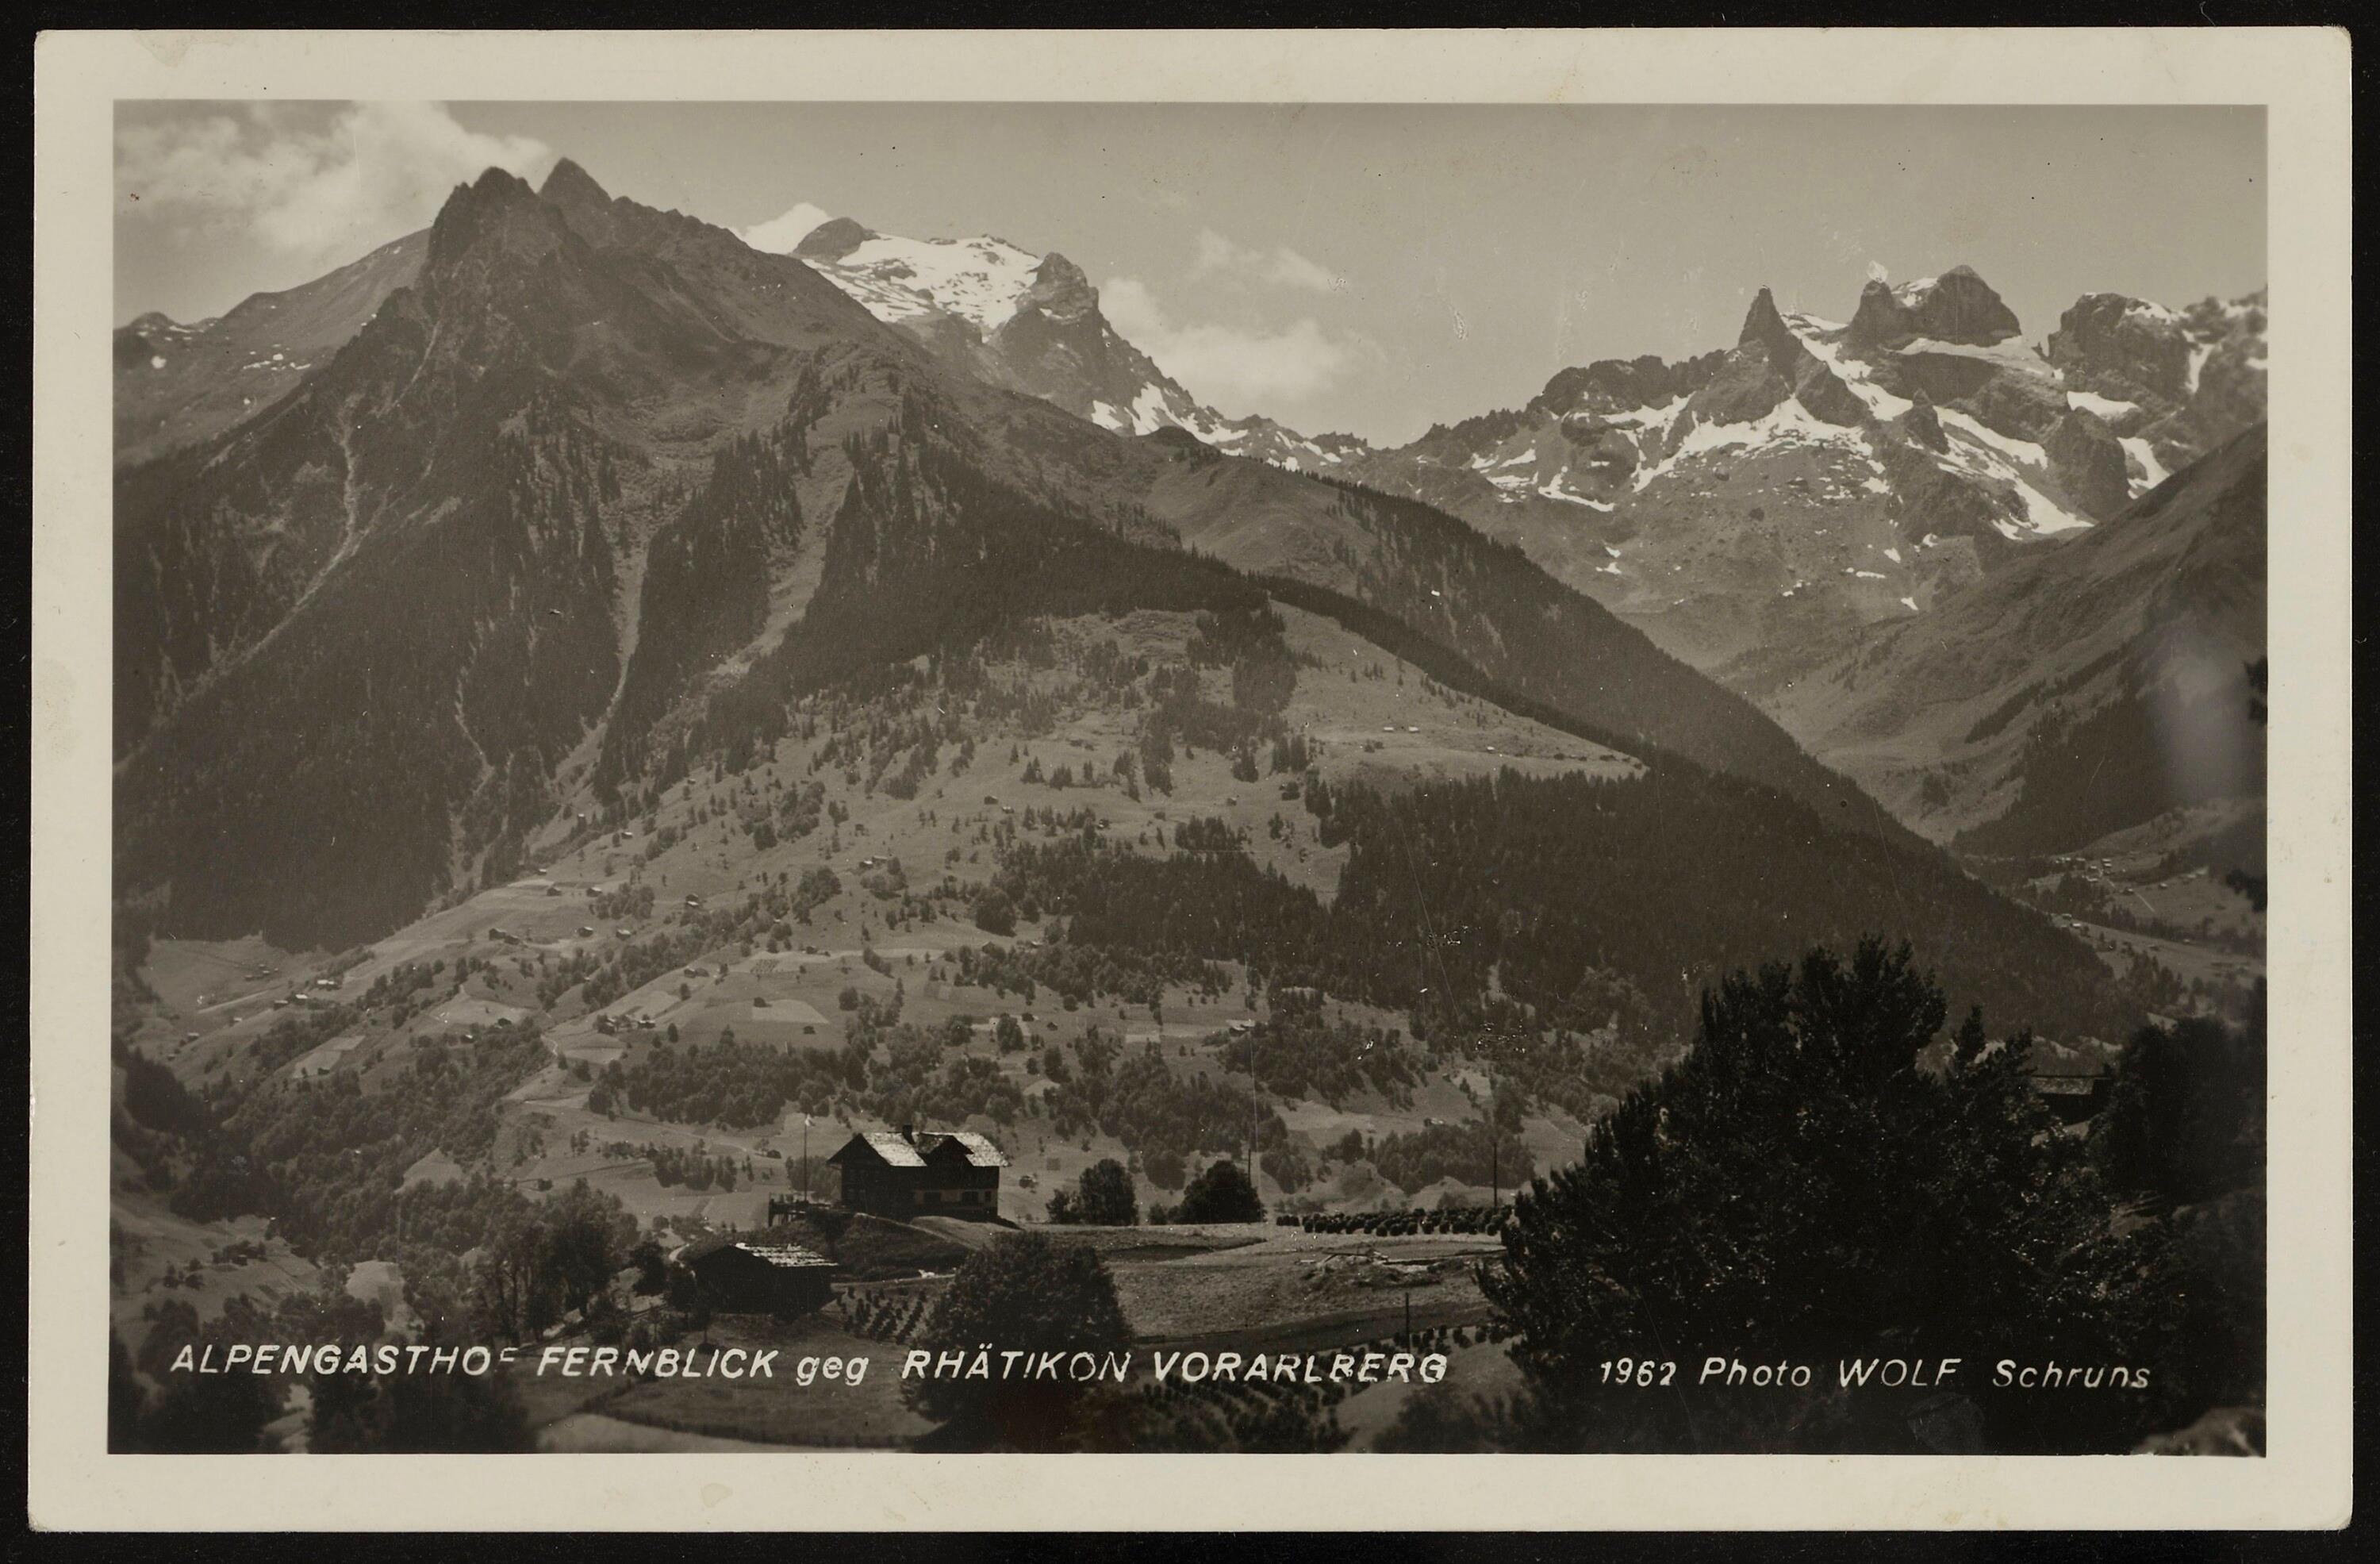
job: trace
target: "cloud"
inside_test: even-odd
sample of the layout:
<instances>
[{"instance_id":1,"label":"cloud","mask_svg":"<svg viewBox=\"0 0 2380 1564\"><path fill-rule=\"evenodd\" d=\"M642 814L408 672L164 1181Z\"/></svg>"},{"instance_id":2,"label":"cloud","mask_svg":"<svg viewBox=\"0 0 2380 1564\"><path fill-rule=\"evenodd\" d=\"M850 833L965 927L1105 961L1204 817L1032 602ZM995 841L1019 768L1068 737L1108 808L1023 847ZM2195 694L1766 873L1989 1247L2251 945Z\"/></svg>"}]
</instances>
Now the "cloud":
<instances>
[{"instance_id":1,"label":"cloud","mask_svg":"<svg viewBox=\"0 0 2380 1564\"><path fill-rule=\"evenodd\" d=\"M137 195L137 212L148 220L237 226L281 255L314 262L345 261L428 224L454 188L494 165L533 178L555 159L552 151L533 138L480 134L459 125L442 103L372 103L346 105L323 123L276 104L125 126L116 136L116 182L120 211Z\"/></svg>"},{"instance_id":2,"label":"cloud","mask_svg":"<svg viewBox=\"0 0 2380 1564\"><path fill-rule=\"evenodd\" d=\"M1233 416L1276 409L1281 403L1300 401L1325 391L1378 355L1377 348L1360 336L1334 336L1307 317L1278 329L1175 321L1144 283L1125 275L1106 281L1099 293L1103 312L1114 328L1196 396Z\"/></svg>"},{"instance_id":3,"label":"cloud","mask_svg":"<svg viewBox=\"0 0 2380 1564\"><path fill-rule=\"evenodd\" d=\"M1203 228L1196 238L1196 252L1192 268L1193 275L1220 274L1253 279L1280 286L1328 292L1338 281L1327 268L1286 246L1267 251L1240 245L1212 228Z\"/></svg>"},{"instance_id":4,"label":"cloud","mask_svg":"<svg viewBox=\"0 0 2380 1564\"><path fill-rule=\"evenodd\" d=\"M830 219L832 214L807 202L797 202L780 215L748 228L736 230L738 237L752 249L770 253L788 253L814 229Z\"/></svg>"}]
</instances>

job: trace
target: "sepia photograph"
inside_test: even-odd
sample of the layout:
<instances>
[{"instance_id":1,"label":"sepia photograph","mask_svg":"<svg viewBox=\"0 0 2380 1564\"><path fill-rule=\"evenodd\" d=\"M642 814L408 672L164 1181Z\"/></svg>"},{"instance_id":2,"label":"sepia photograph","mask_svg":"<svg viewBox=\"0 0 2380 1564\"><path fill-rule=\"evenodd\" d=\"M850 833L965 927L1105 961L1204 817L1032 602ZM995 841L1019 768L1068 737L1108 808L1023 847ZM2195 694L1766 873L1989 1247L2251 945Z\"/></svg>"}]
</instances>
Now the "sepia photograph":
<instances>
[{"instance_id":1,"label":"sepia photograph","mask_svg":"<svg viewBox=\"0 0 2380 1564\"><path fill-rule=\"evenodd\" d=\"M115 95L106 116L107 372L101 593L79 602L108 669L80 719L106 760L84 873L104 878L105 1037L105 1187L79 1190L105 1296L75 1350L103 1353L107 1456L1459 1456L2176 1457L2216 1471L2268 1460L2273 1089L2267 989L2300 970L2267 935L2286 773L2266 739L2305 684L2270 681L2268 334L2304 304L2275 286L2275 120L2263 102L1099 102L574 96L559 76L530 96ZM2317 522L2343 568L2345 510Z\"/></svg>"}]
</instances>

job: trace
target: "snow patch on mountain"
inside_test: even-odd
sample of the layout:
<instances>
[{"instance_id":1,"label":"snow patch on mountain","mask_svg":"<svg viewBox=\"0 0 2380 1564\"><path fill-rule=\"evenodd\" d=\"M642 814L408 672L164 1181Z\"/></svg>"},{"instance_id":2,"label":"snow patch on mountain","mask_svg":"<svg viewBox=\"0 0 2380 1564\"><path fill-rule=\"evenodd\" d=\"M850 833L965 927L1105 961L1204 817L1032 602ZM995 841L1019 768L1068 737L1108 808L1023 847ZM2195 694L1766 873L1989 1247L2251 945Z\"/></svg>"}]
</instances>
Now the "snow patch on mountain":
<instances>
[{"instance_id":1,"label":"snow patch on mountain","mask_svg":"<svg viewBox=\"0 0 2380 1564\"><path fill-rule=\"evenodd\" d=\"M1782 317L1796 337L1850 389L1877 420L1889 421L1908 412L1913 404L1876 384L1868 362L1840 352L1844 327L1806 315L1787 314Z\"/></svg>"},{"instance_id":2,"label":"snow patch on mountain","mask_svg":"<svg viewBox=\"0 0 2380 1564\"><path fill-rule=\"evenodd\" d=\"M2000 434L1962 411L1938 408L1937 416L1945 430L1954 434L1949 455L1963 470L2011 484L2026 516L2022 526L2009 518L1995 518L1992 524L2004 537L2019 542L2028 535L2047 535L2090 528L2093 523L2060 506L2039 487L2050 467L2042 446Z\"/></svg>"},{"instance_id":3,"label":"snow patch on mountain","mask_svg":"<svg viewBox=\"0 0 2380 1564\"><path fill-rule=\"evenodd\" d=\"M1611 427L1624 429L1660 427L1665 430L1673 424L1690 397L1681 395L1660 404L1640 409L1601 415L1603 422Z\"/></svg>"},{"instance_id":4,"label":"snow patch on mountain","mask_svg":"<svg viewBox=\"0 0 2380 1564\"><path fill-rule=\"evenodd\" d=\"M2214 341L2197 341L2191 346L2184 389L2193 396L2198 391L2205 364L2216 349L2217 343Z\"/></svg>"},{"instance_id":5,"label":"snow patch on mountain","mask_svg":"<svg viewBox=\"0 0 2380 1564\"><path fill-rule=\"evenodd\" d=\"M1756 418L1733 423L1698 423L1684 434L1674 453L1682 458L1733 446L1802 444L1857 446L1857 432L1816 419L1798 400L1789 399Z\"/></svg>"},{"instance_id":6,"label":"snow patch on mountain","mask_svg":"<svg viewBox=\"0 0 2380 1564\"><path fill-rule=\"evenodd\" d=\"M2066 394L2069 406L2090 411L2112 422L2139 411L2139 404L2111 397L2085 390L2069 390Z\"/></svg>"},{"instance_id":7,"label":"snow patch on mountain","mask_svg":"<svg viewBox=\"0 0 2380 1564\"><path fill-rule=\"evenodd\" d=\"M1179 422L1169 408L1163 389L1152 384L1141 388L1132 406L1133 426L1135 433L1148 434Z\"/></svg>"},{"instance_id":8,"label":"snow patch on mountain","mask_svg":"<svg viewBox=\"0 0 2380 1564\"><path fill-rule=\"evenodd\" d=\"M2034 533L2043 535L2089 529L2094 524L2088 519L2072 514L2022 478L2013 480L2018 494L2024 506Z\"/></svg>"},{"instance_id":9,"label":"snow patch on mountain","mask_svg":"<svg viewBox=\"0 0 2380 1564\"><path fill-rule=\"evenodd\" d=\"M1042 259L990 235L965 239L917 239L875 234L833 261L812 258L808 263L881 320L893 324L939 312L959 315L987 336L1014 317Z\"/></svg>"},{"instance_id":10,"label":"snow patch on mountain","mask_svg":"<svg viewBox=\"0 0 2380 1564\"><path fill-rule=\"evenodd\" d=\"M1679 464L1722 450L1751 446L1784 448L1796 446L1860 448L1858 432L1815 418L1796 400L1789 398L1766 413L1742 422L1726 423L1694 422L1659 460L1638 469L1632 486L1639 494L1677 469Z\"/></svg>"},{"instance_id":11,"label":"snow patch on mountain","mask_svg":"<svg viewBox=\"0 0 2380 1564\"><path fill-rule=\"evenodd\" d=\"M2018 464L2034 468L2046 468L2048 459L2041 445L2000 434L1967 413L1953 409L1937 409L1937 417L1946 428L1953 430L1978 444L1986 446Z\"/></svg>"},{"instance_id":12,"label":"snow patch on mountain","mask_svg":"<svg viewBox=\"0 0 2380 1564\"><path fill-rule=\"evenodd\" d=\"M2134 480L2134 494L2143 493L2165 482L2169 475L2168 470L2159 459L2151 443L2145 438L2136 436L2120 439L2119 443L2141 472Z\"/></svg>"},{"instance_id":13,"label":"snow patch on mountain","mask_svg":"<svg viewBox=\"0 0 2380 1564\"><path fill-rule=\"evenodd\" d=\"M1615 508L1612 504L1578 494L1568 487L1563 481L1569 474L1570 470L1566 468L1538 486L1536 492L1547 498L1583 507L1609 514Z\"/></svg>"}]
</instances>

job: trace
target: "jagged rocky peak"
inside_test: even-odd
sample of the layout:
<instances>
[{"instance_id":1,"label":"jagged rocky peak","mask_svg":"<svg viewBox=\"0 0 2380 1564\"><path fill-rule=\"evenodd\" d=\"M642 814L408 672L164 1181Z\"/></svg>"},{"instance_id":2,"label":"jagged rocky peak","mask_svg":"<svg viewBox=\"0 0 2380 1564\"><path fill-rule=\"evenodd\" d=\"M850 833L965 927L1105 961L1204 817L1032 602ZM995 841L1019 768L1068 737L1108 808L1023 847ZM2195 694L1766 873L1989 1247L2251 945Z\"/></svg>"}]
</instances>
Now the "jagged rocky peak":
<instances>
[{"instance_id":1,"label":"jagged rocky peak","mask_svg":"<svg viewBox=\"0 0 2380 1564\"><path fill-rule=\"evenodd\" d=\"M1768 339L1753 333L1751 323L1747 321L1746 335L1716 373L1693 397L1689 408L1701 422L1717 424L1743 423L1766 416L1793 395L1792 384L1778 369ZM1761 299L1768 298L1764 289Z\"/></svg>"},{"instance_id":2,"label":"jagged rocky peak","mask_svg":"<svg viewBox=\"0 0 2380 1564\"><path fill-rule=\"evenodd\" d=\"M1779 335L1787 333L1787 328L1775 304L1771 290L1764 286L1757 292L1749 308L1738 339L1739 345L1757 341L1767 345L1775 342Z\"/></svg>"},{"instance_id":3,"label":"jagged rocky peak","mask_svg":"<svg viewBox=\"0 0 2380 1564\"><path fill-rule=\"evenodd\" d=\"M559 242L562 227L557 210L540 201L523 178L499 167L490 167L474 182L455 188L432 224L425 266L431 271L448 264L479 244L498 238L509 249L537 254Z\"/></svg>"},{"instance_id":4,"label":"jagged rocky peak","mask_svg":"<svg viewBox=\"0 0 2380 1564\"><path fill-rule=\"evenodd\" d=\"M2262 336L2267 329L2268 288L2261 287L2250 293L2228 301L2211 296L2190 307L2184 313L2194 331L2228 332L2236 328Z\"/></svg>"},{"instance_id":5,"label":"jagged rocky peak","mask_svg":"<svg viewBox=\"0 0 2380 1564\"><path fill-rule=\"evenodd\" d=\"M1937 276L1896 285L1876 277L1866 284L1847 334L1850 340L1862 346L1897 347L1917 337L1978 346L1993 346L2020 335L2022 327L2012 311L1973 268L1962 263Z\"/></svg>"},{"instance_id":6,"label":"jagged rocky peak","mask_svg":"<svg viewBox=\"0 0 2380 1564\"><path fill-rule=\"evenodd\" d=\"M1716 373L1727 355L1723 348L1673 363L1649 354L1631 359L1606 359L1557 371L1525 409L1532 414L1585 420L1663 406L1697 392Z\"/></svg>"},{"instance_id":7,"label":"jagged rocky peak","mask_svg":"<svg viewBox=\"0 0 2380 1564\"><path fill-rule=\"evenodd\" d=\"M1913 442L1937 453L1947 452L1949 444L1933 402L1922 388L1912 392L1911 406L1895 421L1894 427Z\"/></svg>"},{"instance_id":8,"label":"jagged rocky peak","mask_svg":"<svg viewBox=\"0 0 2380 1564\"><path fill-rule=\"evenodd\" d=\"M1055 321L1071 322L1094 312L1098 306L1098 295L1083 270L1062 254L1051 250L1040 260L1022 302Z\"/></svg>"},{"instance_id":9,"label":"jagged rocky peak","mask_svg":"<svg viewBox=\"0 0 2380 1564\"><path fill-rule=\"evenodd\" d=\"M599 247L619 243L636 226L635 202L618 202L578 165L566 157L556 164L539 190L540 198L561 214L575 231Z\"/></svg>"},{"instance_id":10,"label":"jagged rocky peak","mask_svg":"<svg viewBox=\"0 0 2380 1564\"><path fill-rule=\"evenodd\" d=\"M563 157L551 170L539 192L541 198L557 204L607 206L612 199L610 195L583 167L568 157Z\"/></svg>"},{"instance_id":11,"label":"jagged rocky peak","mask_svg":"<svg viewBox=\"0 0 2380 1564\"><path fill-rule=\"evenodd\" d=\"M1808 412L1827 422L1849 427L1860 424L1869 417L1864 405L1815 353L1778 311L1770 289L1762 287L1749 308L1736 350L1739 355L1759 349L1770 369Z\"/></svg>"},{"instance_id":12,"label":"jagged rocky peak","mask_svg":"<svg viewBox=\"0 0 2380 1564\"><path fill-rule=\"evenodd\" d=\"M2106 422L2085 408L2072 408L2052 427L2043 443L2053 469L2074 504L2085 514L2097 520L2110 519L2123 510L2132 497L2126 455L2119 440Z\"/></svg>"},{"instance_id":13,"label":"jagged rocky peak","mask_svg":"<svg viewBox=\"0 0 2380 1564\"><path fill-rule=\"evenodd\" d=\"M2117 394L2142 389L2178 402L2188 395L2192 345L2180 318L2168 309L2121 294L2103 292L2085 295L2065 312L2046 345L2047 358L2079 384L2095 386L2102 380L2112 380Z\"/></svg>"},{"instance_id":14,"label":"jagged rocky peak","mask_svg":"<svg viewBox=\"0 0 2380 1564\"><path fill-rule=\"evenodd\" d=\"M2145 439L2169 471L2211 450L2265 416L2266 295L2263 290L2228 300L2212 297L2180 310L2117 292L2086 294L2065 311L2045 350L2070 392L2087 394L2120 434Z\"/></svg>"},{"instance_id":15,"label":"jagged rocky peak","mask_svg":"<svg viewBox=\"0 0 2380 1564\"><path fill-rule=\"evenodd\" d=\"M832 262L844 257L859 246L879 236L849 217L836 217L820 224L802 238L792 252L797 259Z\"/></svg>"}]
</instances>

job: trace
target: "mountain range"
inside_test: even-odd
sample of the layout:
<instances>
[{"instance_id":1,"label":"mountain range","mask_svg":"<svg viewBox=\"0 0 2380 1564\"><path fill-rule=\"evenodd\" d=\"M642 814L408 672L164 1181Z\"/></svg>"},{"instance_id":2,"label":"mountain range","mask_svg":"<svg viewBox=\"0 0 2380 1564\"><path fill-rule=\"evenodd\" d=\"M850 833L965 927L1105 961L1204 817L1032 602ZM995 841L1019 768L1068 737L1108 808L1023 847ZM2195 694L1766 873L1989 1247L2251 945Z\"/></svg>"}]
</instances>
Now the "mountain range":
<instances>
[{"instance_id":1,"label":"mountain range","mask_svg":"<svg viewBox=\"0 0 2380 1564\"><path fill-rule=\"evenodd\" d=\"M2265 296L2204 300L2182 311L2110 292L2083 295L2041 344L2027 345L2016 314L1972 267L1898 284L1872 276L1846 323L1779 309L1766 288L1755 297L1734 345L1684 360L1602 360L1560 373L1521 410L1479 415L1388 450L1340 434L1309 440L1265 418L1229 420L1205 407L1113 330L1078 267L990 238L962 241L894 239L836 218L795 249L852 297L985 378L1035 395L1113 429L1181 429L1220 450L1419 499L1521 549L1559 580L1600 602L1676 656L1763 703L1815 755L1876 788L1903 818L1937 836L1987 821L2022 785L2010 764L1935 745L1932 728L1833 710L1840 675L1803 687L1802 678L1939 606L1962 627L1989 622L2003 573L2081 575L2109 551L2088 547L2059 568L2043 561L2135 508L2176 473L2264 422ZM1876 711L1908 711L1927 698L1928 678L1886 660L1867 677ZM1234 527L1282 550L1293 535L1236 499ZM2172 617L2171 601L2106 603L2104 582L2095 596L2128 626ZM2244 663L2261 651L2261 630L2209 604ZM2053 646L2023 642L2049 668L2106 640L2096 629ZM2261 581L2261 532L2249 554L2215 547ZM2152 816L2173 789L2150 788L2127 824ZM2034 724L2021 711L2003 737L2026 739ZM1896 759L1883 766L1871 745L1881 736Z\"/></svg>"},{"instance_id":2,"label":"mountain range","mask_svg":"<svg viewBox=\"0 0 2380 1564\"><path fill-rule=\"evenodd\" d=\"M454 192L435 223L321 279L189 326L145 315L115 334L119 904L143 927L330 945L373 935L513 872L558 823L624 818L705 759L739 761L783 732L801 694L892 662L957 647L1021 614L1292 602L1670 775L1727 775L1810 812L1811 830L2056 851L2190 800L2203 785L2140 786L2176 697L2239 708L2228 673L2261 651L2263 299L2175 312L2101 294L2079 301L2040 351L1972 270L1867 289L1844 324L1755 301L1735 346L1681 362L1606 360L1560 373L1520 412L1482 414L1393 451L1215 413L1113 329L1079 267L994 238L903 240L835 218L779 256L698 219L614 198L566 159L536 189L497 170ZM2114 808L2057 803L2060 780L2125 800ZM2125 756L2073 774L2071 739ZM2260 764L2204 773L2260 792Z\"/></svg>"},{"instance_id":3,"label":"mountain range","mask_svg":"<svg viewBox=\"0 0 2380 1564\"><path fill-rule=\"evenodd\" d=\"M2024 343L2017 318L1973 270L1961 267L1900 286L1871 279L1848 324L1779 309L1765 288L1755 298L1734 346L1682 361L1604 360L1557 374L1527 406L1436 428L1409 446L1364 457L1351 470L1366 483L1423 497L1523 546L1555 574L1602 600L1678 655L1742 689L1807 662L1804 652L1844 628L1912 616L2034 547L2076 536L2264 416L2264 299L2204 303L2184 313L2111 295L2089 295L2069 311L2044 349Z\"/></svg>"},{"instance_id":4,"label":"mountain range","mask_svg":"<svg viewBox=\"0 0 2380 1564\"><path fill-rule=\"evenodd\" d=\"M1179 428L1129 436L961 368L797 258L757 253L724 229L614 198L566 161L537 190L497 170L454 192L399 280L341 346L242 402L246 417L153 456L156 435L135 431L119 469L115 521L119 874L128 907L178 933L268 930L301 943L365 937L515 867L524 843L557 815L623 809L696 759L765 739L802 690L947 643L1038 605L1231 597L1232 569L1284 579L1427 641L1628 751L1740 775L1815 808L1833 828L1898 837L1899 825L1764 718L1505 546L1426 506L1224 456ZM300 291L310 321L357 312L410 251ZM222 423L228 398L213 391L176 407L152 400L139 430ZM194 338L295 311L287 296L237 309Z\"/></svg>"}]
</instances>

